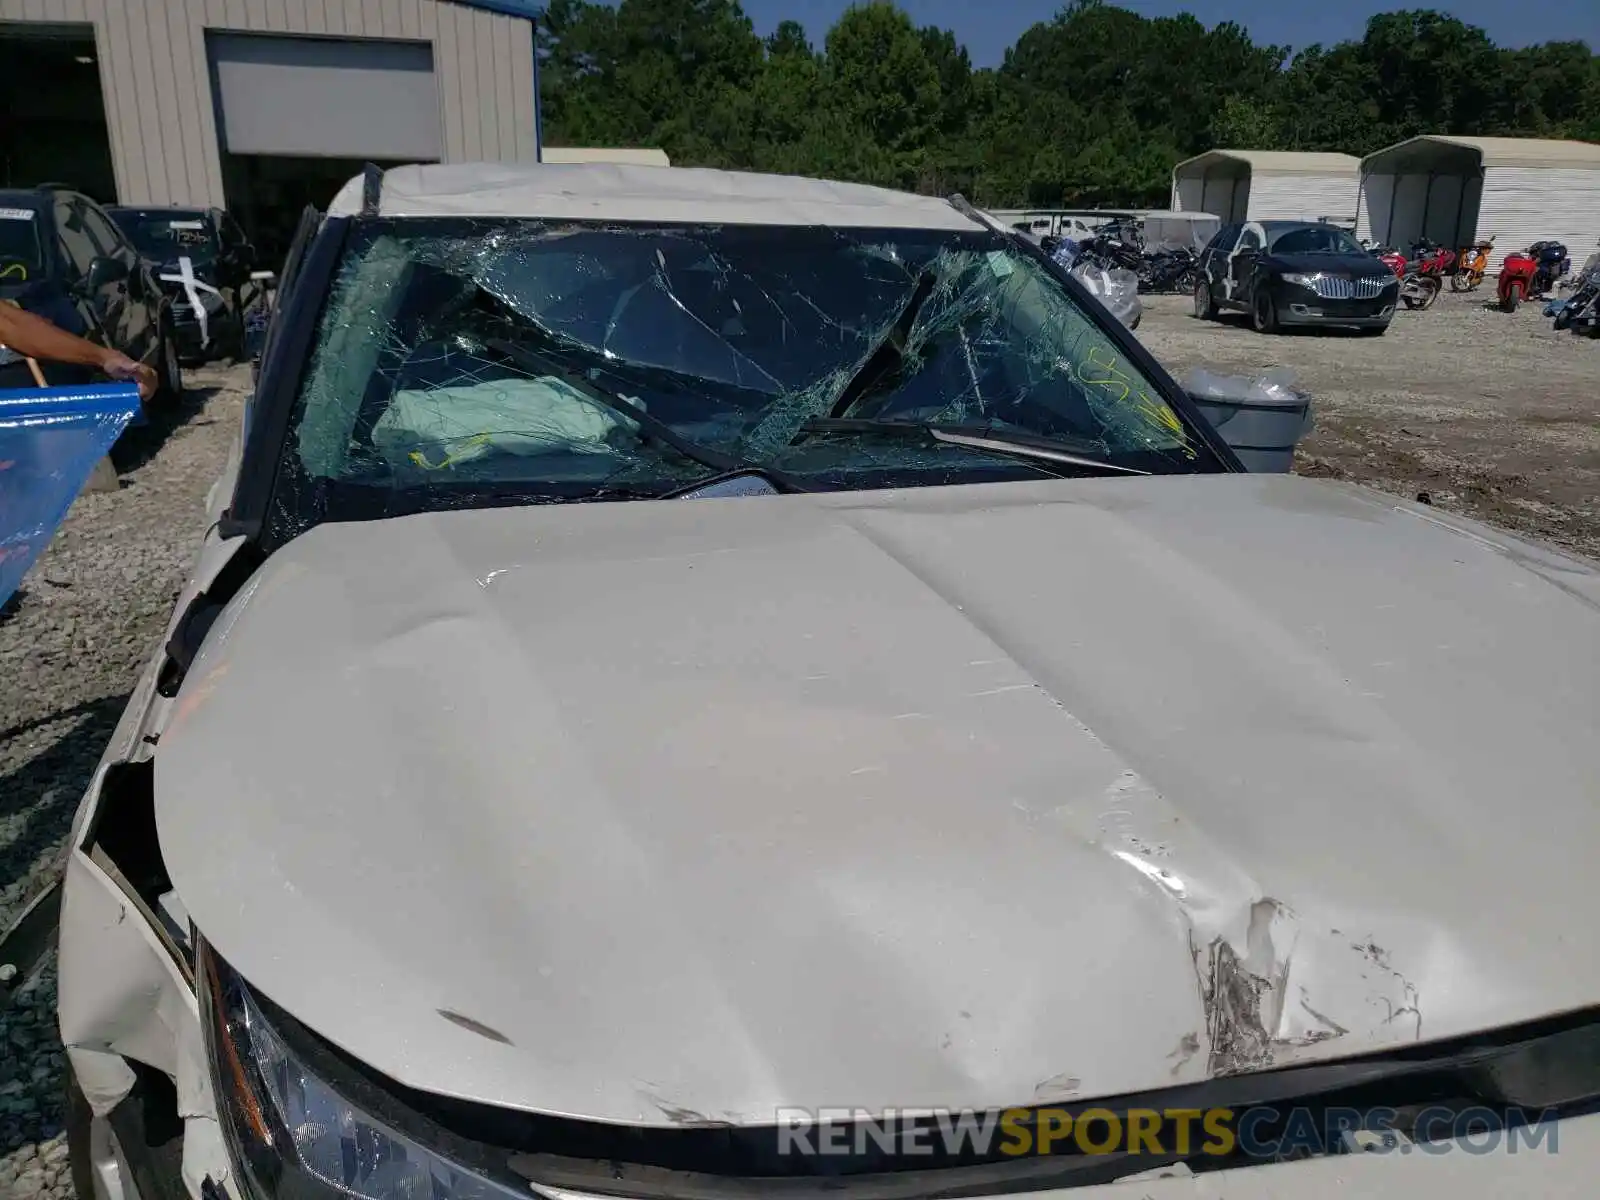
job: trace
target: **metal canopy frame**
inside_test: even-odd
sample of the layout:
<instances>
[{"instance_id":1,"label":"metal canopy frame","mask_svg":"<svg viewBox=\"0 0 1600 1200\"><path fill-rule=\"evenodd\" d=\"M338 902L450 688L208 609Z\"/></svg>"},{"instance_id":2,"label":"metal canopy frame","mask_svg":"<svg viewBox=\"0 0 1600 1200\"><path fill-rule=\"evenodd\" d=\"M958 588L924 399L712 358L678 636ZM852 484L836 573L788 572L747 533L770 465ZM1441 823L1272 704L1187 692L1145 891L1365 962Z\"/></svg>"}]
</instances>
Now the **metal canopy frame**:
<instances>
[{"instance_id":1,"label":"metal canopy frame","mask_svg":"<svg viewBox=\"0 0 1600 1200\"><path fill-rule=\"evenodd\" d=\"M1426 176L1420 225L1424 232L1428 228L1435 182L1440 178L1458 178L1463 182L1457 192L1453 242L1461 244L1467 185L1467 180L1474 177L1481 182L1486 173L1483 153L1474 146L1439 139L1418 137L1377 152L1362 160L1358 198L1358 214L1368 192L1368 181L1375 176L1387 176L1393 179L1382 243L1393 246L1399 180L1405 177Z\"/></svg>"}]
</instances>

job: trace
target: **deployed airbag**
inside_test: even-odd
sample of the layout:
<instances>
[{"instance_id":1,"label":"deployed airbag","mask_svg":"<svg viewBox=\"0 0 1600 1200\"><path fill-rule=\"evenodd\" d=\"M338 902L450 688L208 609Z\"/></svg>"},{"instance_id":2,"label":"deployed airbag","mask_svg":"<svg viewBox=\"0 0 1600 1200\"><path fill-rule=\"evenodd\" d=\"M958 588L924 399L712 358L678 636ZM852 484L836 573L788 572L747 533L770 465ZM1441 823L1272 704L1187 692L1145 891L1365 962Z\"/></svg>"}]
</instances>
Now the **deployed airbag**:
<instances>
[{"instance_id":1,"label":"deployed airbag","mask_svg":"<svg viewBox=\"0 0 1600 1200\"><path fill-rule=\"evenodd\" d=\"M494 453L533 455L552 452L579 453L609 453L608 439L613 432L632 425L559 378L534 379L509 378L462 385L396 391L392 402L373 427L373 444L390 464L438 469Z\"/></svg>"}]
</instances>

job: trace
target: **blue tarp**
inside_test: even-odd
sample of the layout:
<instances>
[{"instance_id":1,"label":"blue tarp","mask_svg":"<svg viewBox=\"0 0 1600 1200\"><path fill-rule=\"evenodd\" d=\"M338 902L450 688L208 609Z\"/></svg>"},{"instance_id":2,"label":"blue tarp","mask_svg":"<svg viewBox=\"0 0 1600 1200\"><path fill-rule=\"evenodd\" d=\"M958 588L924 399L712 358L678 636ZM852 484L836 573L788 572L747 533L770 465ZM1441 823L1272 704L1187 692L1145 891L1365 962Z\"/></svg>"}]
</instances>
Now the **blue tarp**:
<instances>
[{"instance_id":1,"label":"blue tarp","mask_svg":"<svg viewBox=\"0 0 1600 1200\"><path fill-rule=\"evenodd\" d=\"M30 566L49 543L94 468L141 409L136 385L129 383L28 390L0 390L0 608L11 598Z\"/></svg>"}]
</instances>

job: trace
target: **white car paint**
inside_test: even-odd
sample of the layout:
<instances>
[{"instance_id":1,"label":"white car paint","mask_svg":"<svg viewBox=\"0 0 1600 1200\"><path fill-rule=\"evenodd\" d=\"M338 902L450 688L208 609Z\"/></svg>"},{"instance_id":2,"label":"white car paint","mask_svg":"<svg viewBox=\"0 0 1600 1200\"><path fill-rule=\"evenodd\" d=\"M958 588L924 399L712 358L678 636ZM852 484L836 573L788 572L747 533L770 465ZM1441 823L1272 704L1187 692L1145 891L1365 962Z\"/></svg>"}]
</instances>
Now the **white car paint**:
<instances>
[{"instance_id":1,"label":"white car paint","mask_svg":"<svg viewBox=\"0 0 1600 1200\"><path fill-rule=\"evenodd\" d=\"M1600 967L1571 952L1596 896L1588 858L1600 835L1600 755L1587 735L1600 704L1600 577L1592 568L1357 490L1291 476L1182 476L736 500L453 512L315 529L276 554L222 617L188 678L156 763L158 825L172 878L205 936L261 992L364 1062L412 1087L509 1107L635 1124L770 1122L783 1106L992 1107L1115 1094L1468 1033L1584 1006L1600 991ZM1264 988L1258 1012L1228 1012L1215 996L1243 977Z\"/></svg>"},{"instance_id":2,"label":"white car paint","mask_svg":"<svg viewBox=\"0 0 1600 1200\"><path fill-rule=\"evenodd\" d=\"M912 228L971 231L976 223L942 198L909 194L860 184L697 168L661 167L624 164L541 165L437 164L397 167L385 173L378 210L384 217L492 216L697 222L709 224L809 225L872 228ZM363 180L357 177L342 188L329 207L329 215L354 215L362 212Z\"/></svg>"}]
</instances>

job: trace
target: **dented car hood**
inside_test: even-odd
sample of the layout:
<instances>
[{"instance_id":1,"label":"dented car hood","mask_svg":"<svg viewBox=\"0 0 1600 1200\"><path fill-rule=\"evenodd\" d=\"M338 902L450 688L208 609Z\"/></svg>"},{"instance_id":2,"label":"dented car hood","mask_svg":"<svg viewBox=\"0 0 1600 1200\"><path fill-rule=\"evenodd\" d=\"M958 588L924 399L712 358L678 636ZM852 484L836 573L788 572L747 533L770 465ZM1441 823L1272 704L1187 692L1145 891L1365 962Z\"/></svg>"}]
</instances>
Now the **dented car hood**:
<instances>
[{"instance_id":1,"label":"dented car hood","mask_svg":"<svg viewBox=\"0 0 1600 1200\"><path fill-rule=\"evenodd\" d=\"M1590 922L1599 899L1600 576L1591 567L1373 492L1287 476L1208 476L1031 483L847 494L462 511L316 528L274 555L219 620L188 677L154 762L160 840L172 878L198 928L251 984L327 1039L404 1085L493 1104L626 1123L773 1122L783 1106L995 1107L1149 1089L1496 1027L1600 1001Z\"/></svg>"}]
</instances>

